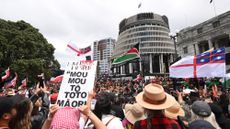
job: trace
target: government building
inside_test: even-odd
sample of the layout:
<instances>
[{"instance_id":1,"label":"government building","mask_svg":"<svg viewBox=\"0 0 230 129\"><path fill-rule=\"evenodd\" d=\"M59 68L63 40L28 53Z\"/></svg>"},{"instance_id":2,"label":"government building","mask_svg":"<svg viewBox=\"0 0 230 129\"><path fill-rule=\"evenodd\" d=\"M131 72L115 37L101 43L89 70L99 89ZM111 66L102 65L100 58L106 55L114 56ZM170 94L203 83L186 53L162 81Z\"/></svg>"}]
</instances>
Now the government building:
<instances>
[{"instance_id":1,"label":"government building","mask_svg":"<svg viewBox=\"0 0 230 129\"><path fill-rule=\"evenodd\" d=\"M226 48L226 59L227 69L229 69L230 62L230 58L229 54L230 50L230 11L227 12L219 15L201 23L197 25L180 30L178 34L177 35L177 51L179 55L179 56L184 57L190 55L196 55L204 52L210 49L215 48L213 49L224 47Z\"/></svg>"},{"instance_id":2,"label":"government building","mask_svg":"<svg viewBox=\"0 0 230 129\"><path fill-rule=\"evenodd\" d=\"M146 76L157 75L162 75L168 73L169 69L168 68L170 64L173 60L175 53L174 44L170 38L169 33L170 32L168 19L167 17L152 13L141 13L122 20L119 25L119 33L117 41L115 45L112 58L114 59L124 54L135 45L139 42L140 59L133 60L122 64L112 66L111 70L114 76L121 77L130 77L134 78L138 74L142 73Z\"/></svg>"}]
</instances>

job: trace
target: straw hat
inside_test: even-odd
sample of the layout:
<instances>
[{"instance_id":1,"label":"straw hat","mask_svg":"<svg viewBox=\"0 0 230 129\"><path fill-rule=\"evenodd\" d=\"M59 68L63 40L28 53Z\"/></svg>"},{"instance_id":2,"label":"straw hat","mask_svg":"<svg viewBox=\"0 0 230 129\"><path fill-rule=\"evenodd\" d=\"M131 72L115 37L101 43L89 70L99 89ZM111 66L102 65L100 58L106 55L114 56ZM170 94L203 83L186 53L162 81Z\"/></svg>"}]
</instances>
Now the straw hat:
<instances>
[{"instance_id":1,"label":"straw hat","mask_svg":"<svg viewBox=\"0 0 230 129\"><path fill-rule=\"evenodd\" d=\"M184 111L181 107L179 103L176 101L175 101L174 105L170 107L165 110L165 116L172 119L177 119L177 116L183 116L181 117L185 116L185 112Z\"/></svg>"},{"instance_id":2,"label":"straw hat","mask_svg":"<svg viewBox=\"0 0 230 129\"><path fill-rule=\"evenodd\" d=\"M144 108L142 108L139 104L135 103L136 104L131 105L133 104L126 104L125 109L125 116L130 123L134 124L135 122L146 118L144 114Z\"/></svg>"},{"instance_id":3,"label":"straw hat","mask_svg":"<svg viewBox=\"0 0 230 129\"><path fill-rule=\"evenodd\" d=\"M159 110L165 109L171 107L175 102L175 101L174 97L164 92L164 90L162 86L158 84L151 83L151 84L146 85L143 90L143 92L139 93L136 97L136 99L137 103L141 105L143 107L148 109Z\"/></svg>"}]
</instances>

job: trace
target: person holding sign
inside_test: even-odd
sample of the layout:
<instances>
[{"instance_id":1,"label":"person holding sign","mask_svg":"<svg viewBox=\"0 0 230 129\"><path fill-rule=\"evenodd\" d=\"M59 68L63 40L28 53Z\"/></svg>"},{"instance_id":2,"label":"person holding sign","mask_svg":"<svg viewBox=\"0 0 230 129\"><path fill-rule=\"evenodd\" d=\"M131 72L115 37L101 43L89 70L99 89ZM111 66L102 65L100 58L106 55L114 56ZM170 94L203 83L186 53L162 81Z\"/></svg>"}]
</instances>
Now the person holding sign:
<instances>
[{"instance_id":1,"label":"person holding sign","mask_svg":"<svg viewBox=\"0 0 230 129\"><path fill-rule=\"evenodd\" d=\"M57 105L52 106L50 109L50 114L48 118L45 122L42 129L51 129L49 128L56 129L64 128L67 129L79 129L81 128L81 124L79 123L80 117L80 112L82 113L84 118L87 119L89 119L93 124L95 128L96 129L107 129L107 128L102 122L90 109L89 102L90 104L91 100L95 94L94 92L90 92L87 101L87 105L80 106L79 108L66 107L62 108L61 108Z\"/></svg>"},{"instance_id":2,"label":"person holding sign","mask_svg":"<svg viewBox=\"0 0 230 129\"><path fill-rule=\"evenodd\" d=\"M110 98L110 93L106 92L103 92L99 93L96 97L97 101L95 107L95 109L93 111L100 120L106 125L107 129L124 129L121 121L120 118L116 117L115 116L111 114L111 106L112 106ZM85 128L87 129L91 129L91 127L89 127L90 123L91 122L87 122Z\"/></svg>"}]
</instances>

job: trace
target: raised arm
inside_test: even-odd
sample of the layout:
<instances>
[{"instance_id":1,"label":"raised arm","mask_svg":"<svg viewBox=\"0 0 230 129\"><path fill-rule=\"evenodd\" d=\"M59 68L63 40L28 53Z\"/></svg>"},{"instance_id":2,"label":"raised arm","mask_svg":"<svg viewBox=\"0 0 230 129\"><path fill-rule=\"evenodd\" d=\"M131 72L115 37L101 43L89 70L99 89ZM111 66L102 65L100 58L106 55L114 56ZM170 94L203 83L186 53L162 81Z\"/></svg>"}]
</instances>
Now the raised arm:
<instances>
[{"instance_id":1,"label":"raised arm","mask_svg":"<svg viewBox=\"0 0 230 129\"><path fill-rule=\"evenodd\" d=\"M107 129L107 128L97 116L91 111L87 105L84 105L79 108L79 109L81 113L82 113L91 120L94 125L96 129Z\"/></svg>"}]
</instances>

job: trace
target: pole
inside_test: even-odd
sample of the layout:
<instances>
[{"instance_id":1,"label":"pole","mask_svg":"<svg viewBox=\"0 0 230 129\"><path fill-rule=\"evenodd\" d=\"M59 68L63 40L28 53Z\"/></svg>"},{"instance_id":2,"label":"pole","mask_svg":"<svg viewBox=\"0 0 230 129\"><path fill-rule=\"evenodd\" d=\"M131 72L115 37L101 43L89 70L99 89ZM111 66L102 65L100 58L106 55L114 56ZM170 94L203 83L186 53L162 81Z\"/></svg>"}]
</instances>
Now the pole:
<instances>
[{"instance_id":1,"label":"pole","mask_svg":"<svg viewBox=\"0 0 230 129\"><path fill-rule=\"evenodd\" d=\"M215 4L215 0L212 1L213 5L213 6L215 17L217 16Z\"/></svg>"},{"instance_id":2,"label":"pole","mask_svg":"<svg viewBox=\"0 0 230 129\"><path fill-rule=\"evenodd\" d=\"M173 41L174 42L174 46L175 52L174 51L175 55L175 59L174 60L178 59L177 58L177 53L176 40L178 34L174 35L170 35L170 37Z\"/></svg>"}]
</instances>

